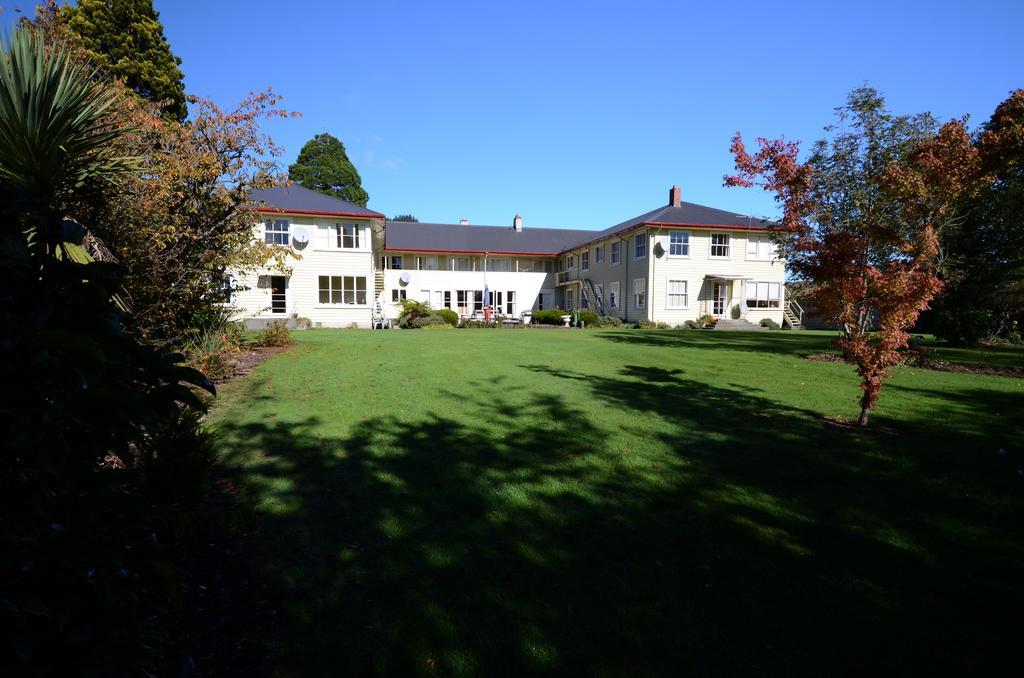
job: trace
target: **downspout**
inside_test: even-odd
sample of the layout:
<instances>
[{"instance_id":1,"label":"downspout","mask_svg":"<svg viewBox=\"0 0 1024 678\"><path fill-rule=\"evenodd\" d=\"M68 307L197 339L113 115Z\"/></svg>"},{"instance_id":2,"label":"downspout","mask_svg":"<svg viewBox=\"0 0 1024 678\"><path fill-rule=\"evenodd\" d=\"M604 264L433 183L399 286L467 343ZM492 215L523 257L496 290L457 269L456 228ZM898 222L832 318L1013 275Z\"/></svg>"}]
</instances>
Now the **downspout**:
<instances>
[{"instance_id":1,"label":"downspout","mask_svg":"<svg viewBox=\"0 0 1024 678\"><path fill-rule=\"evenodd\" d=\"M621 247L620 256L622 256L624 261L624 273L625 279L622 287L625 291L625 297L631 305L633 304L632 293L629 288L628 283L629 279L628 266L629 259L628 252L628 240L626 240L620 236L620 247L623 243L627 245L627 247ZM626 308L625 320L629 321L629 305Z\"/></svg>"}]
</instances>

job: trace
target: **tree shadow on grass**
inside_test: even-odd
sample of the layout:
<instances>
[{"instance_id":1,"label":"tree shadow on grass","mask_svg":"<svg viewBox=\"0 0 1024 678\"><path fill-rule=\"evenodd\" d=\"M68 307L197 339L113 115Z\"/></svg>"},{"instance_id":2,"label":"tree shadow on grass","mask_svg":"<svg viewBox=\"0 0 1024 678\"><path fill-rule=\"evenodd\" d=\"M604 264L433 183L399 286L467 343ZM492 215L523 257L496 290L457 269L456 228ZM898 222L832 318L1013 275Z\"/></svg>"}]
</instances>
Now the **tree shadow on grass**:
<instances>
[{"instance_id":1,"label":"tree shadow on grass","mask_svg":"<svg viewBox=\"0 0 1024 678\"><path fill-rule=\"evenodd\" d=\"M653 347L726 350L787 355L798 357L813 353L819 353L831 350L832 334L812 334L784 331L724 331L702 330L621 330L616 332L595 331L595 335L602 339L622 344Z\"/></svg>"},{"instance_id":2,"label":"tree shadow on grass","mask_svg":"<svg viewBox=\"0 0 1024 678\"><path fill-rule=\"evenodd\" d=\"M617 377L599 377L542 366L526 366L540 379L585 381L595 399L636 413L636 431L653 440L632 450L608 444L611 432L559 395L538 395L510 404L498 388L463 399L470 424L436 416L406 422L390 416L364 420L342 437L323 437L320 420L223 424L223 463L255 497L267 564L282 595L286 675L604 675L842 674L979 670L996 664L1013 646L1012 611L1022 601L1017 580L1021 556L1018 527L1006 516L994 517L983 486L972 499L942 476L918 474L914 450L898 442L888 451L870 436L823 427L810 413L788 411L757 395L690 382L681 371L627 365ZM508 425L490 431L485 422L499 412Z\"/></svg>"}]
</instances>

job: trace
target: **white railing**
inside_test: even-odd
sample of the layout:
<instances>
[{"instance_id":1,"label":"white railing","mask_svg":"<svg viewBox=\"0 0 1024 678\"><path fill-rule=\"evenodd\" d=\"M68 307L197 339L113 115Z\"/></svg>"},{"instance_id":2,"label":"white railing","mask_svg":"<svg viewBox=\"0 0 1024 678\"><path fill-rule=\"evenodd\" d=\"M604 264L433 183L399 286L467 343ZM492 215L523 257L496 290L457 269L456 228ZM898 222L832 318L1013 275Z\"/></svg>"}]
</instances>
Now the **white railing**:
<instances>
[{"instance_id":1,"label":"white railing","mask_svg":"<svg viewBox=\"0 0 1024 678\"><path fill-rule=\"evenodd\" d=\"M573 270L563 271L557 272L556 283L559 285L575 282L579 276L577 270L573 269Z\"/></svg>"}]
</instances>

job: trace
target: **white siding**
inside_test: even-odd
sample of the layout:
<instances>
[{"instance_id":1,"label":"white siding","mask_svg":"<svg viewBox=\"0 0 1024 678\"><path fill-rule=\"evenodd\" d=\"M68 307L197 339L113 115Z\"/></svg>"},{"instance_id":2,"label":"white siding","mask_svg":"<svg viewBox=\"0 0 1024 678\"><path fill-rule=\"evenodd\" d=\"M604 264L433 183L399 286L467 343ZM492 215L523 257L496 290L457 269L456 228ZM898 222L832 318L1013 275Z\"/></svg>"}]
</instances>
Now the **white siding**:
<instances>
[{"instance_id":1,"label":"white siding","mask_svg":"<svg viewBox=\"0 0 1024 678\"><path fill-rule=\"evenodd\" d=\"M233 302L240 319L284 319L293 317L308 318L314 326L331 327L345 327L355 322L360 327L370 327L374 280L371 235L371 223L365 219L335 218L317 218L297 215L278 217L273 218L289 218L292 235L297 227L302 226L309 235L309 242L304 248L293 250L301 255L301 259L291 259L288 264L292 270L286 284L286 314L274 314L270 312L271 294L268 282L270 276L282 274L269 268L246 276L235 276L236 283L246 288L236 293ZM319 303L319 276L354 276L367 278L367 303L360 305L332 305ZM338 249L332 226L337 223L359 224L360 240L358 249ZM256 237L263 239L263 226L261 222L255 229Z\"/></svg>"}]
</instances>

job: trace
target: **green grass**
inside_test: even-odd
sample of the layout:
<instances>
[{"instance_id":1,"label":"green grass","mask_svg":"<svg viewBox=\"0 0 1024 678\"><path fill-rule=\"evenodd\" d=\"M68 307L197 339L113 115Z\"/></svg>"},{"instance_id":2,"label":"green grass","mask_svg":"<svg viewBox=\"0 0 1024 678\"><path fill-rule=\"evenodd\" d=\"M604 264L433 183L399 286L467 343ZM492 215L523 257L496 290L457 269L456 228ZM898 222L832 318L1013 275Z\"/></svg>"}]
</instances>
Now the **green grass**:
<instances>
[{"instance_id":1,"label":"green grass","mask_svg":"<svg viewBox=\"0 0 1024 678\"><path fill-rule=\"evenodd\" d=\"M210 419L220 428L223 465L254 496L261 559L281 596L279 672L285 675L658 675L939 673L992 671L1015 652L1022 595L1024 455L1024 379L899 368L883 390L870 433L835 425L829 418L856 418L859 389L849 366L801 360L800 355L826 350L828 333L780 332L461 330L442 332L316 331L297 333L298 346L224 388Z\"/></svg>"}]
</instances>

